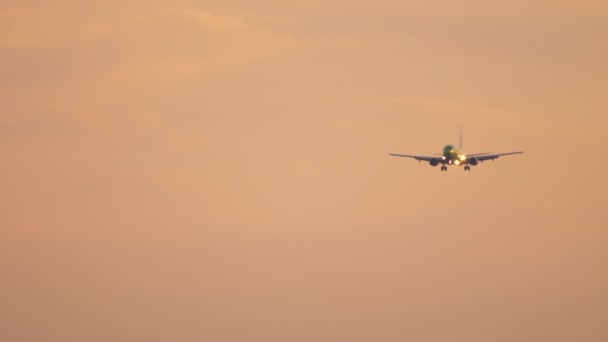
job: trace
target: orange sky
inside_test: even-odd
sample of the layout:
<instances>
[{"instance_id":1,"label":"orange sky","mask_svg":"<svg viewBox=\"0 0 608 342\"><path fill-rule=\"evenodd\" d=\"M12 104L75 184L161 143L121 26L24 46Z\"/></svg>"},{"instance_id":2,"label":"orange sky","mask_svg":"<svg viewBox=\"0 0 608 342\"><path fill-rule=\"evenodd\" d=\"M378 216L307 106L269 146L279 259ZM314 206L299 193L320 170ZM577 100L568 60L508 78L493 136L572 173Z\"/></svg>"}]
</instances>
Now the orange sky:
<instances>
[{"instance_id":1,"label":"orange sky","mask_svg":"<svg viewBox=\"0 0 608 342\"><path fill-rule=\"evenodd\" d=\"M0 4L0 150L3 162L0 171L0 258L1 282L0 341L607 341L608 265L606 219L608 181L606 177L608 60L608 6L600 1L391 1L280 1L276 0L144 1L5 1ZM387 153L434 154L446 144L457 142L459 125L464 124L467 152L502 152L529 146L529 153L485 163L468 172L454 168L446 173L416 161L388 157Z\"/></svg>"}]
</instances>

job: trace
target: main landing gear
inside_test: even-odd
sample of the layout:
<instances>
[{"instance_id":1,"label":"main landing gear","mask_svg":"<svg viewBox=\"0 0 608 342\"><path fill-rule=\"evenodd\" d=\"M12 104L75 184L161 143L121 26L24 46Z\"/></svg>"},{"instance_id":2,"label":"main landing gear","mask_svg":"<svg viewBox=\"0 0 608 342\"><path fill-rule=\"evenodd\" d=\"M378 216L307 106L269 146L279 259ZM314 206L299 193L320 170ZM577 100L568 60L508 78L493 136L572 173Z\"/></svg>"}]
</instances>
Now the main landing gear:
<instances>
[{"instance_id":1,"label":"main landing gear","mask_svg":"<svg viewBox=\"0 0 608 342\"><path fill-rule=\"evenodd\" d=\"M442 165L441 167L441 171L447 171L448 167L446 165ZM465 165L464 168L465 171L470 171L471 169L472 168L468 165Z\"/></svg>"}]
</instances>

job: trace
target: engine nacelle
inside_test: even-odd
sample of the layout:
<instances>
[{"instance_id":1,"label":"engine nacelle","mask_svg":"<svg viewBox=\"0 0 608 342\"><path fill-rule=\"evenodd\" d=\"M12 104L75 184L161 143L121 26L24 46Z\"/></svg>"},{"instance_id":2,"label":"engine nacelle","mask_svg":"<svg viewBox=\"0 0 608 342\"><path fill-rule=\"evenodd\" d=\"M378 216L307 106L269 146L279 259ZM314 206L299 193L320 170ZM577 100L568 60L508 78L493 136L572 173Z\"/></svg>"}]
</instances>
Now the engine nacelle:
<instances>
[{"instance_id":1,"label":"engine nacelle","mask_svg":"<svg viewBox=\"0 0 608 342\"><path fill-rule=\"evenodd\" d=\"M439 160L435 158L434 158L430 160L429 163L430 165L434 167L438 165L439 164Z\"/></svg>"},{"instance_id":2,"label":"engine nacelle","mask_svg":"<svg viewBox=\"0 0 608 342\"><path fill-rule=\"evenodd\" d=\"M475 157L471 157L470 159L469 157L468 164L475 166L479 163L478 159Z\"/></svg>"}]
</instances>

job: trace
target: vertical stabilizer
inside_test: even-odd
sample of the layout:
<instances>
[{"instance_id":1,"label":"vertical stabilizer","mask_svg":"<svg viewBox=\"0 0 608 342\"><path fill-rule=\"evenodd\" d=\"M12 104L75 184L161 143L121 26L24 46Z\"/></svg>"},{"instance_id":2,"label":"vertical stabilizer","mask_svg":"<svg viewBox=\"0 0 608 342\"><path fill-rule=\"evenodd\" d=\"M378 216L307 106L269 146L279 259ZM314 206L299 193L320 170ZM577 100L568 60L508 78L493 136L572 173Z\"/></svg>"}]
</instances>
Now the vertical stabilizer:
<instances>
[{"instance_id":1,"label":"vertical stabilizer","mask_svg":"<svg viewBox=\"0 0 608 342\"><path fill-rule=\"evenodd\" d=\"M463 147L463 135L462 124L460 127L459 145L459 149L462 149Z\"/></svg>"}]
</instances>

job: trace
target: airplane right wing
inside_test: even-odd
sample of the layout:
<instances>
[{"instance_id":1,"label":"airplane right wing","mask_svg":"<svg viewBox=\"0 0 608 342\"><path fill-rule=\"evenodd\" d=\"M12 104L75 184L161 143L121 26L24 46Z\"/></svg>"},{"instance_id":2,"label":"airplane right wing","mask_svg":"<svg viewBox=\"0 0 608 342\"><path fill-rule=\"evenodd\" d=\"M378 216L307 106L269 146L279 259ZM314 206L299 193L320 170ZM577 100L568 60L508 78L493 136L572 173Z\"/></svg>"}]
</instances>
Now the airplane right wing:
<instances>
[{"instance_id":1,"label":"airplane right wing","mask_svg":"<svg viewBox=\"0 0 608 342\"><path fill-rule=\"evenodd\" d=\"M443 159L441 157L433 156L419 156L413 155L399 154L395 154L391 153L390 155L393 156L402 157L411 158L415 159L419 161L425 161L429 162L432 160L439 160Z\"/></svg>"}]
</instances>

